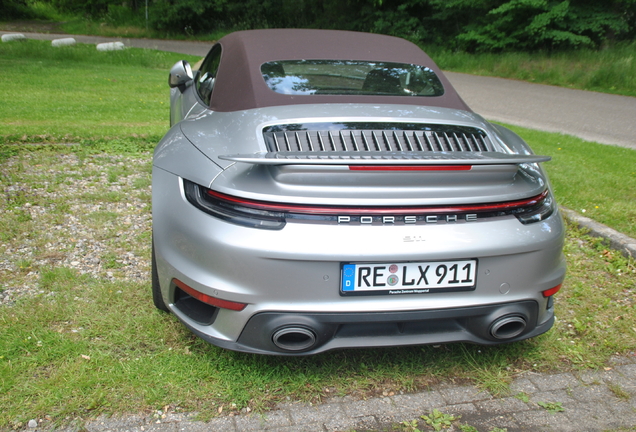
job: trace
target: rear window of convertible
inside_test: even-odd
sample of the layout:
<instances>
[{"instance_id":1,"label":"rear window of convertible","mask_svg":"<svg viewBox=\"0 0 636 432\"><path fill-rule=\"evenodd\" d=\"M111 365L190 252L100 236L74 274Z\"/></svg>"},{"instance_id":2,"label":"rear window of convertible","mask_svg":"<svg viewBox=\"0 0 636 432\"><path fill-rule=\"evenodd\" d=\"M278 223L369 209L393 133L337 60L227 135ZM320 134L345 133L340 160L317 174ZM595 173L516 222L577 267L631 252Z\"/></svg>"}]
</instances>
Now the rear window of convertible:
<instances>
[{"instance_id":1,"label":"rear window of convertible","mask_svg":"<svg viewBox=\"0 0 636 432\"><path fill-rule=\"evenodd\" d=\"M444 88L436 74L430 69L420 65L385 62L351 61L332 60L284 60L264 63L261 67L261 72L266 83L270 89L280 94L293 95L376 95L399 96L441 96L444 92Z\"/></svg>"}]
</instances>

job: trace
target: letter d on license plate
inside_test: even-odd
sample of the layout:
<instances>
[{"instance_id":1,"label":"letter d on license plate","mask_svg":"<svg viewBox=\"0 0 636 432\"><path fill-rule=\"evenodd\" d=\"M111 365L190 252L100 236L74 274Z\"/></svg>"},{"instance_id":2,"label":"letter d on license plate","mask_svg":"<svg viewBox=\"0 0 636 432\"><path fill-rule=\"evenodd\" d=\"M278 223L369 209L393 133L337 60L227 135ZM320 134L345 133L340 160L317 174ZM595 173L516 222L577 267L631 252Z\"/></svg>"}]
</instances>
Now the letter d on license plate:
<instances>
[{"instance_id":1,"label":"letter d on license plate","mask_svg":"<svg viewBox=\"0 0 636 432\"><path fill-rule=\"evenodd\" d=\"M427 262L393 263L368 263L342 264L341 295L369 294L414 294L445 291L461 291L474 289L476 284L477 260L463 260L459 261Z\"/></svg>"}]
</instances>

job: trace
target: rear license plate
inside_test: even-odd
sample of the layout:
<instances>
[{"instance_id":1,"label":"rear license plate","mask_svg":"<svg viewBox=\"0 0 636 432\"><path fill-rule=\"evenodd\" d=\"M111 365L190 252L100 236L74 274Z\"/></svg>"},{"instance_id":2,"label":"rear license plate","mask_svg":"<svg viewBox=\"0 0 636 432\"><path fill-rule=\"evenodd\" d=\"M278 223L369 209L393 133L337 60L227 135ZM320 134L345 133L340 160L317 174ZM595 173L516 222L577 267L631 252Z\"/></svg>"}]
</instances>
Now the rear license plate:
<instances>
[{"instance_id":1,"label":"rear license plate","mask_svg":"<svg viewBox=\"0 0 636 432\"><path fill-rule=\"evenodd\" d=\"M459 261L427 262L393 263L366 263L342 264L341 295L422 294L431 292L452 291L464 291L474 289L476 284L477 260L463 260Z\"/></svg>"}]
</instances>

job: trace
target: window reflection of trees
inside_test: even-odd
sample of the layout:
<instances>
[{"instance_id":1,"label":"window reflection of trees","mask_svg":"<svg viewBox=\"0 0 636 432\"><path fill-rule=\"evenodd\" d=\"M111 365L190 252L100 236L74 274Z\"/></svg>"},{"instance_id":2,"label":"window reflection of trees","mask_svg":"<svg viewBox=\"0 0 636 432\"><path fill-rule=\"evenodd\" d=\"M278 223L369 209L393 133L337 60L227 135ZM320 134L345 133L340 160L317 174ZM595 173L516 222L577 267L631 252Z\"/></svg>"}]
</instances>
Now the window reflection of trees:
<instances>
[{"instance_id":1,"label":"window reflection of trees","mask_svg":"<svg viewBox=\"0 0 636 432\"><path fill-rule=\"evenodd\" d=\"M279 93L293 95L331 94L413 96L438 96L443 94L443 87L436 75L430 68L411 64L334 60L297 60L291 61L268 62L262 65L261 69L264 79L270 88Z\"/></svg>"},{"instance_id":2,"label":"window reflection of trees","mask_svg":"<svg viewBox=\"0 0 636 432\"><path fill-rule=\"evenodd\" d=\"M310 84L309 80L300 76L286 76L284 77L278 77L270 79L268 82L270 88L278 93L293 95L310 95L315 93L316 89Z\"/></svg>"}]
</instances>

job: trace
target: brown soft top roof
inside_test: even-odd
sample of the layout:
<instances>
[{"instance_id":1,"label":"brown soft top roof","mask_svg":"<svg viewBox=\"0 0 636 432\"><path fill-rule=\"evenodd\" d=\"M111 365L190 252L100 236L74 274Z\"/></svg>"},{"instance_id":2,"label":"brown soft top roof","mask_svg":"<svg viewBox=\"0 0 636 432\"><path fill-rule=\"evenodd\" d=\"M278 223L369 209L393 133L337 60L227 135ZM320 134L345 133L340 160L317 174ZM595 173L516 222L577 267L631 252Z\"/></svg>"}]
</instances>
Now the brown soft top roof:
<instances>
[{"instance_id":1,"label":"brown soft top roof","mask_svg":"<svg viewBox=\"0 0 636 432\"><path fill-rule=\"evenodd\" d=\"M470 110L432 60L416 45L403 39L384 35L345 31L301 29L269 29L241 31L230 34L217 41L223 50L210 105L211 110L225 112L280 105L336 103L407 104L411 105L432 106ZM417 64L428 67L437 74L445 89L443 96L433 97L356 95L288 95L277 93L269 88L262 77L260 66L264 63L271 61L299 59L316 60L344 60L377 61Z\"/></svg>"}]
</instances>

